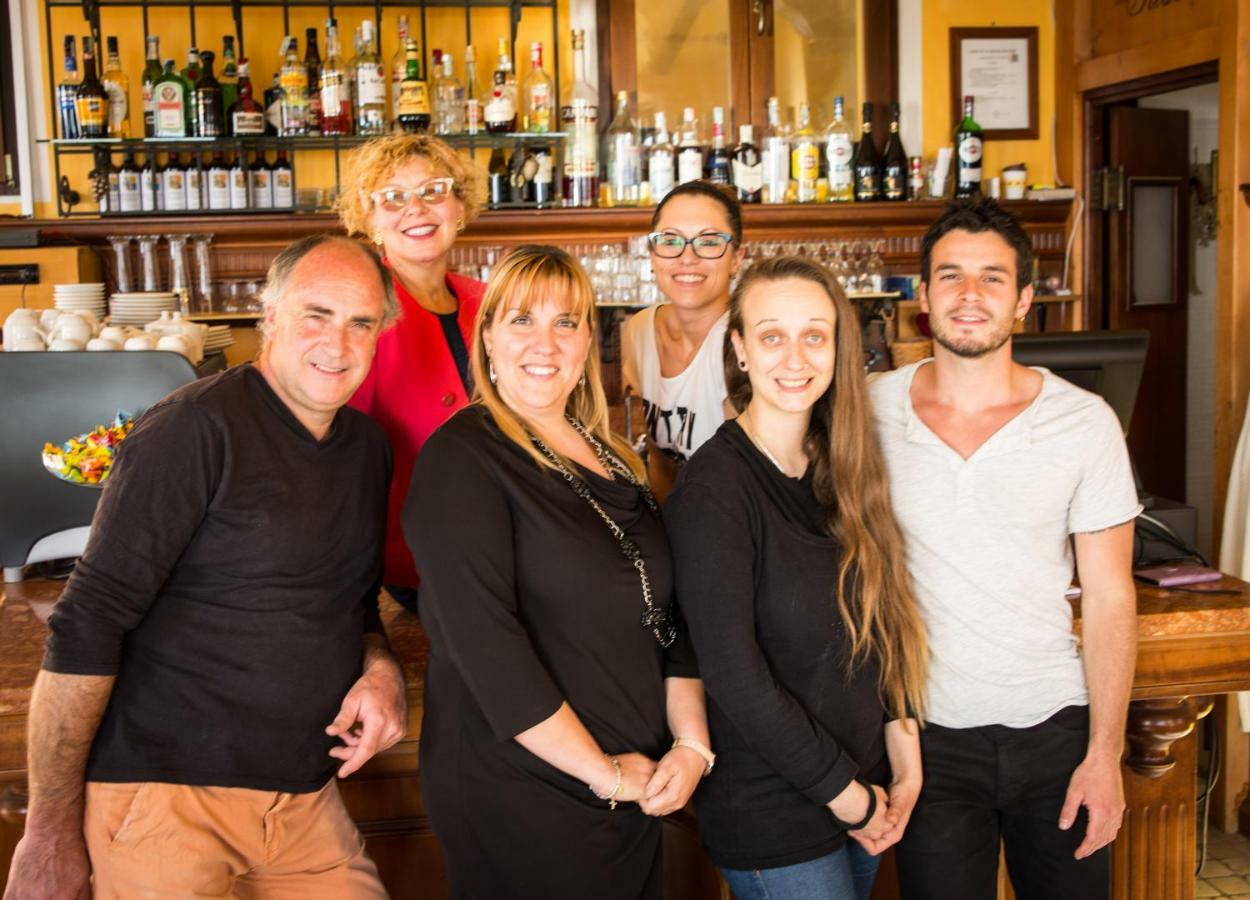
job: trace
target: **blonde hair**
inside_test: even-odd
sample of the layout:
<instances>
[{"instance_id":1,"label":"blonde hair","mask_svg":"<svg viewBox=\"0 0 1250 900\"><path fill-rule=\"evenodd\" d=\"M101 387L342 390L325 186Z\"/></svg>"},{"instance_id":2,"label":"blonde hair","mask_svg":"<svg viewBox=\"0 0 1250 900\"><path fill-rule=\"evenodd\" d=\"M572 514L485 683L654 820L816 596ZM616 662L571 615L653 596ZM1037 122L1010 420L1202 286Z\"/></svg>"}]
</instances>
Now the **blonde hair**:
<instances>
[{"instance_id":1,"label":"blonde hair","mask_svg":"<svg viewBox=\"0 0 1250 900\"><path fill-rule=\"evenodd\" d=\"M848 672L871 655L880 665L879 692L885 707L896 717L923 716L929 656L927 636L905 562L904 538L893 512L885 464L877 436L868 395L859 319L834 275L822 265L794 255L760 261L745 272L731 294L723 362L729 401L741 413L753 398L748 374L741 370L729 334L743 335L743 303L748 290L786 279L801 279L821 287L835 308L835 376L829 388L814 405L803 449L811 461L815 496L828 512L827 529L843 546L836 587L839 615L851 641Z\"/></svg>"},{"instance_id":2,"label":"blonde hair","mask_svg":"<svg viewBox=\"0 0 1250 900\"><path fill-rule=\"evenodd\" d=\"M373 208L370 194L390 180L398 169L416 157L425 158L439 173L453 178L455 182L454 194L464 206L464 220L466 224L476 218L481 210L485 193L483 177L476 167L445 142L425 134L396 134L366 141L347 155L337 210L347 234L368 236L371 232L370 219Z\"/></svg>"},{"instance_id":3,"label":"blonde hair","mask_svg":"<svg viewBox=\"0 0 1250 900\"><path fill-rule=\"evenodd\" d=\"M566 403L565 410L622 460L641 483L646 481L645 469L640 459L625 440L610 432L608 405L603 388L598 349L594 290L584 270L561 248L542 245L521 245L512 250L495 269L490 279L475 322L471 365L475 385L474 402L484 406L503 433L526 452L541 466L554 470L554 465L534 447L530 439L530 429L525 419L507 404L489 378L489 362L484 336L501 312L515 304L526 313L540 297L555 297L569 300L571 314L588 325L591 340L582 380L575 386ZM575 467L569 460L561 458L561 462L571 470Z\"/></svg>"}]
</instances>

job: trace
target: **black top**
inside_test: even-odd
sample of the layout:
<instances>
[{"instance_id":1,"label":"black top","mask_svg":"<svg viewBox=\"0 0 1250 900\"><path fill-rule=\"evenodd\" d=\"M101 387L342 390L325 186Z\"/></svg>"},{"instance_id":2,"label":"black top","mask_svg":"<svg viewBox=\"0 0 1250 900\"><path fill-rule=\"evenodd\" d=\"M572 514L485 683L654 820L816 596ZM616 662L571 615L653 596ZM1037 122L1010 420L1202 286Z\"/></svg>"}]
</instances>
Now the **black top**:
<instances>
[{"instance_id":1,"label":"black top","mask_svg":"<svg viewBox=\"0 0 1250 900\"><path fill-rule=\"evenodd\" d=\"M581 783L525 750L513 737L552 716L566 700L606 753L641 752L657 760L669 747L663 679L667 675L698 677L684 639L665 652L639 621L644 609L639 578L604 522L566 483L503 435L482 406L471 406L457 413L430 438L419 455L403 517L404 531L422 577L419 611L430 639L420 763L428 814L445 852L453 897L624 900L658 896L660 822L625 803L612 812ZM633 486L580 470L601 505L642 549L657 605L671 603L671 561L663 528Z\"/></svg>"},{"instance_id":2,"label":"black top","mask_svg":"<svg viewBox=\"0 0 1250 900\"><path fill-rule=\"evenodd\" d=\"M458 322L459 310L446 313L435 313L440 323L447 345L455 363L461 382L467 394L471 396L473 392L470 373L470 357Z\"/></svg>"},{"instance_id":3,"label":"black top","mask_svg":"<svg viewBox=\"0 0 1250 900\"><path fill-rule=\"evenodd\" d=\"M883 729L886 717L877 689L878 666L864 663L847 679L845 663L850 645L838 611L835 591L841 548L823 526L827 516L813 495L810 478L788 479L757 449L735 421L729 421L691 457L665 507L680 606L687 621L708 696L709 728L718 764L694 795L700 828L708 853L717 865L735 869L773 868L809 861L839 849L846 837L825 806L855 778L883 784L887 776Z\"/></svg>"},{"instance_id":4,"label":"black top","mask_svg":"<svg viewBox=\"0 0 1250 900\"><path fill-rule=\"evenodd\" d=\"M122 446L94 519L89 543L50 619L44 669L60 673L117 676L111 698L91 751L87 779L110 782L154 781L307 793L322 788L338 764L327 752L340 742L324 732L360 671L364 630L381 631L377 602L390 456L384 431L363 414L344 407L321 442L310 434L250 364L181 388L146 413Z\"/></svg>"}]
</instances>

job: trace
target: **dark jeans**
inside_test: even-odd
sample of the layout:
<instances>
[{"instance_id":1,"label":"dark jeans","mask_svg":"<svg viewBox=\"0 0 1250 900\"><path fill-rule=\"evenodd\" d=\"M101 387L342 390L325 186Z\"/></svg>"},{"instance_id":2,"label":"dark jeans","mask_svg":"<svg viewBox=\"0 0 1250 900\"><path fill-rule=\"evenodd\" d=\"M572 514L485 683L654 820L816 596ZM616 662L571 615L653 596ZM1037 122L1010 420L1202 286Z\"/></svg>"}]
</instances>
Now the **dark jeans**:
<instances>
[{"instance_id":1,"label":"dark jeans","mask_svg":"<svg viewBox=\"0 0 1250 900\"><path fill-rule=\"evenodd\" d=\"M921 733L924 782L919 800L896 854L901 892L903 900L994 900L1001 838L1012 883L1018 900L1104 900L1109 896L1110 846L1079 862L1073 855L1086 832L1087 818L1084 806L1068 832L1057 827L1071 773L1086 755L1089 727L1087 706L1066 707L1039 725L1021 729L993 725L962 730L929 724Z\"/></svg>"}]
</instances>

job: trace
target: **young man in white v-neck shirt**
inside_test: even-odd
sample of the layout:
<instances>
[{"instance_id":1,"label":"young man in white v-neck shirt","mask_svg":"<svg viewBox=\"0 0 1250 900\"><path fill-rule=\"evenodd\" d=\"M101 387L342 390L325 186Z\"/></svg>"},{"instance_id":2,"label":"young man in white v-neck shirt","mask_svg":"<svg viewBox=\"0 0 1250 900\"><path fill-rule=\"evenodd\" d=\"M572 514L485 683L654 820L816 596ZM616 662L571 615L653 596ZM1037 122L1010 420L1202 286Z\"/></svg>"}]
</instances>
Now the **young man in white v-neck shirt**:
<instances>
[{"instance_id":1,"label":"young man in white v-neck shirt","mask_svg":"<svg viewBox=\"0 0 1250 900\"><path fill-rule=\"evenodd\" d=\"M1133 520L1140 509L1119 420L1104 401L1048 372L1018 365L1011 358L1011 330L1032 303L1030 242L1018 221L989 199L956 203L930 229L923 242L920 300L934 334L934 358L878 377L870 385L896 513L907 542L908 565L926 621L932 654L923 748L924 786L897 853L903 898L994 898L999 845L1002 841L1015 893L1021 900L1106 898L1109 887L1109 845L1119 829L1124 808L1120 761L1135 655L1135 595L1131 575ZM1065 597L1075 563L1082 587L1082 641L1072 634L1072 609Z\"/></svg>"}]
</instances>

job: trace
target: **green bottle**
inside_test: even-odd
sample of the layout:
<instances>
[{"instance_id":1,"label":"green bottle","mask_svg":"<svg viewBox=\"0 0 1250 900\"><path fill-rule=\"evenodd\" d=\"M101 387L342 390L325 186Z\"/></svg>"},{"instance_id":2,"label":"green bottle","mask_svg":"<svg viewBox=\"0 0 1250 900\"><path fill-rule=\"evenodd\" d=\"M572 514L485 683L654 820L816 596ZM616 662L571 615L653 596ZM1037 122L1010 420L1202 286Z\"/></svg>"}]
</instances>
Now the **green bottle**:
<instances>
[{"instance_id":1,"label":"green bottle","mask_svg":"<svg viewBox=\"0 0 1250 900\"><path fill-rule=\"evenodd\" d=\"M185 137L189 135L190 86L174 69L174 60L168 58L165 62L164 70L154 86L154 136L166 138L171 137Z\"/></svg>"},{"instance_id":2,"label":"green bottle","mask_svg":"<svg viewBox=\"0 0 1250 900\"><path fill-rule=\"evenodd\" d=\"M964 99L964 118L957 126L953 135L956 151L957 163L955 197L970 197L979 194L982 177L982 166L984 131L974 118L973 111L974 98L967 95Z\"/></svg>"},{"instance_id":3,"label":"green bottle","mask_svg":"<svg viewBox=\"0 0 1250 900\"><path fill-rule=\"evenodd\" d=\"M142 75L142 85L144 128L144 136L149 137L155 136L155 112L154 99L156 82L161 78L163 71L159 55L159 36L151 35L146 38L146 65Z\"/></svg>"}]
</instances>

